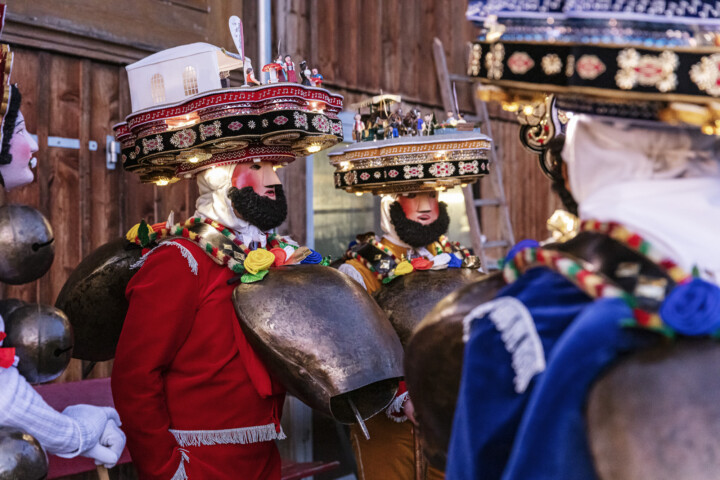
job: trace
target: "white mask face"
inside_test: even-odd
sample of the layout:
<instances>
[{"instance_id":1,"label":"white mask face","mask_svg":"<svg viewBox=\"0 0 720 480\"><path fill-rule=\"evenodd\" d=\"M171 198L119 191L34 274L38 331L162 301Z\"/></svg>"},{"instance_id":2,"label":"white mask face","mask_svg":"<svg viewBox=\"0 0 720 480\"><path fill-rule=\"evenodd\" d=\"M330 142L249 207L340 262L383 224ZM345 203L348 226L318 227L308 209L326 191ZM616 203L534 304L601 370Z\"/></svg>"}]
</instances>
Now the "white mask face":
<instances>
[{"instance_id":1,"label":"white mask face","mask_svg":"<svg viewBox=\"0 0 720 480\"><path fill-rule=\"evenodd\" d=\"M0 174L2 175L6 190L8 190L31 183L34 177L31 167L31 162L34 163L33 154L38 151L38 145L26 129L25 120L21 112L19 111L13 136L10 141L10 150L11 162L8 164L0 165Z\"/></svg>"}]
</instances>

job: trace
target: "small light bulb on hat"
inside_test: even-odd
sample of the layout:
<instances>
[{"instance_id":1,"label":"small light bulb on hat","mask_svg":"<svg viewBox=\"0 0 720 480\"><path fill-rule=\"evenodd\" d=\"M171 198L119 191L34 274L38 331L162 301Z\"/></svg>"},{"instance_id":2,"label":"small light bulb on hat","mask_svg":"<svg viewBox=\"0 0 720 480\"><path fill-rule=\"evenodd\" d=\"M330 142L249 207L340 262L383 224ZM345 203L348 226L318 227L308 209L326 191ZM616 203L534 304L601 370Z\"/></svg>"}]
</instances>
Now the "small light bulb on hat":
<instances>
[{"instance_id":1,"label":"small light bulb on hat","mask_svg":"<svg viewBox=\"0 0 720 480\"><path fill-rule=\"evenodd\" d=\"M322 148L321 144L317 143L313 143L307 147L307 148L308 153L315 153L321 150Z\"/></svg>"}]
</instances>

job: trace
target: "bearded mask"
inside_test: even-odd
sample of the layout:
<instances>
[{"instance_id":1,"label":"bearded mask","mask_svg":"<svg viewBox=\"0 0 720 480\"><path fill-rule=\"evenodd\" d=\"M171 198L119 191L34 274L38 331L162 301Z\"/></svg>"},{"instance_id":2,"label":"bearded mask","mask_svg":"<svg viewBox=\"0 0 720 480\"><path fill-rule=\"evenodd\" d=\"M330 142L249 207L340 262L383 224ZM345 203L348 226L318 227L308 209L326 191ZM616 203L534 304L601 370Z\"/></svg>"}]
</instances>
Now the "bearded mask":
<instances>
[{"instance_id":1,"label":"bearded mask","mask_svg":"<svg viewBox=\"0 0 720 480\"><path fill-rule=\"evenodd\" d=\"M437 218L432 222L425 224L409 219L399 202L395 201L389 207L390 219L397 235L401 241L414 248L418 248L426 246L438 240L440 236L446 233L448 229L450 220L447 211L447 204L443 202L438 202L438 211Z\"/></svg>"},{"instance_id":2,"label":"bearded mask","mask_svg":"<svg viewBox=\"0 0 720 480\"><path fill-rule=\"evenodd\" d=\"M228 190L228 196L232 203L233 208L239 217L254 225L263 231L267 231L277 227L284 221L287 215L287 204L282 185L274 185L275 199L256 193L252 186L246 186L240 189L234 186Z\"/></svg>"}]
</instances>

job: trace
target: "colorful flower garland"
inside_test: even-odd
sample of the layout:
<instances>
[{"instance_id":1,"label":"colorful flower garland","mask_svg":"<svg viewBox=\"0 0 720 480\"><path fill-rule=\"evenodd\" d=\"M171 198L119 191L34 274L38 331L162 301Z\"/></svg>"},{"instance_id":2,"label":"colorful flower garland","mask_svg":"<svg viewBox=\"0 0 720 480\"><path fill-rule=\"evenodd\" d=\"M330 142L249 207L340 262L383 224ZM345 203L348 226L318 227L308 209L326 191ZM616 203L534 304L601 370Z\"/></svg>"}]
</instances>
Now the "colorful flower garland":
<instances>
[{"instance_id":1,"label":"colorful flower garland","mask_svg":"<svg viewBox=\"0 0 720 480\"><path fill-rule=\"evenodd\" d=\"M676 262L669 258L664 256L659 250L638 234L632 232L624 226L615 222L601 222L594 220L586 220L581 223L580 230L585 231L601 233L625 245L635 251L645 256L665 270L670 277L678 284L685 284L694 277L678 266Z\"/></svg>"},{"instance_id":2,"label":"colorful flower garland","mask_svg":"<svg viewBox=\"0 0 720 480\"><path fill-rule=\"evenodd\" d=\"M602 274L588 269L566 254L555 250L547 250L540 247L528 247L518 251L513 258L506 262L503 268L503 274L507 283L512 283L528 270L535 267L544 266L563 275L591 298L621 298L632 308L634 317L625 321L625 326L646 328L673 337L677 331L664 321L658 312L651 312L637 308L637 299L632 295L624 291ZM687 284L694 278L672 260L664 256L644 238L616 222L600 222L592 220L586 220L581 223L581 230L601 233L627 246L657 264L679 285Z\"/></svg>"},{"instance_id":3,"label":"colorful flower garland","mask_svg":"<svg viewBox=\"0 0 720 480\"><path fill-rule=\"evenodd\" d=\"M237 274L243 274L240 280L244 283L251 283L261 280L268 272L269 267L276 262L276 255L264 248L260 248L253 250L248 247L228 228L218 222L207 218L197 217L192 217L183 223L179 223L167 228L166 224L157 224L150 226L144 220L129 230L126 236L128 241L146 247L152 243L172 236L183 237L197 244L211 257ZM189 228L201 222L212 227L228 239L246 255L244 261L238 261L232 256L224 252ZM287 239L273 233L267 236L267 244L270 249L280 249L290 246L294 249L299 248L290 244ZM324 263L325 260L313 263ZM320 255L313 251L315 255Z\"/></svg>"},{"instance_id":4,"label":"colorful flower garland","mask_svg":"<svg viewBox=\"0 0 720 480\"><path fill-rule=\"evenodd\" d=\"M396 263L394 268L383 274L379 272L373 267L372 263L363 257L356 251L348 250L346 254L346 258L354 259L366 268L380 281L385 285L400 276L408 274L414 271L428 270L432 268L433 262L423 258L415 258L409 261L403 256L399 257L393 253L390 249L373 237L366 242L390 257ZM450 242L443 234L437 239L436 255L447 253L451 255L456 251L460 252L464 257L469 257L471 254L468 249L462 248L458 242Z\"/></svg>"}]
</instances>

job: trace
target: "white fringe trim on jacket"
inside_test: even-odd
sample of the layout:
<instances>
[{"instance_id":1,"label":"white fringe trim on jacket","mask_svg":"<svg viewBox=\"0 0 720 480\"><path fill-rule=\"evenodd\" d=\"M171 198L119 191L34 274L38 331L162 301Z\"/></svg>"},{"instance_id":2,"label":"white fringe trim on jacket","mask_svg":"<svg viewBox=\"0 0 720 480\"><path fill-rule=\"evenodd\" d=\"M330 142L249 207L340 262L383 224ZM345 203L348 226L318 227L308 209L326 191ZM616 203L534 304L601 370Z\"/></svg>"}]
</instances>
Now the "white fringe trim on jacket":
<instances>
[{"instance_id":1,"label":"white fringe trim on jacket","mask_svg":"<svg viewBox=\"0 0 720 480\"><path fill-rule=\"evenodd\" d=\"M188 462L189 464L189 458L185 450L180 449L181 457L180 465L171 479L172 480L188 480L187 474L185 470L185 463Z\"/></svg>"},{"instance_id":2,"label":"white fringe trim on jacket","mask_svg":"<svg viewBox=\"0 0 720 480\"><path fill-rule=\"evenodd\" d=\"M514 384L516 393L520 394L524 392L534 376L544 371L546 367L546 363L543 345L535 326L533 318L526 306L516 298L507 296L497 298L473 309L463 320L463 341L467 343L470 337L472 324L475 320L486 317L493 323L500 335L506 349L512 355L512 367L515 373Z\"/></svg>"},{"instance_id":3,"label":"white fringe trim on jacket","mask_svg":"<svg viewBox=\"0 0 720 480\"><path fill-rule=\"evenodd\" d=\"M386 416L397 423L401 423L407 420L407 416L404 415L400 416L394 415L403 411L403 405L408 397L408 392L406 391L394 399L386 409Z\"/></svg>"},{"instance_id":4,"label":"white fringe trim on jacket","mask_svg":"<svg viewBox=\"0 0 720 480\"><path fill-rule=\"evenodd\" d=\"M183 257L186 258L189 267L194 275L198 275L198 265L197 261L190 251L184 246L173 241L160 242L160 244L145 254L136 262L130 266L130 270L141 268L149 256L159 248L170 245L177 247L180 251Z\"/></svg>"},{"instance_id":5,"label":"white fringe trim on jacket","mask_svg":"<svg viewBox=\"0 0 720 480\"><path fill-rule=\"evenodd\" d=\"M247 444L286 439L282 427L278 433L274 422L267 425L219 430L179 430L171 429L169 430L174 436L179 446L184 447L191 446L212 445L235 444Z\"/></svg>"}]
</instances>

